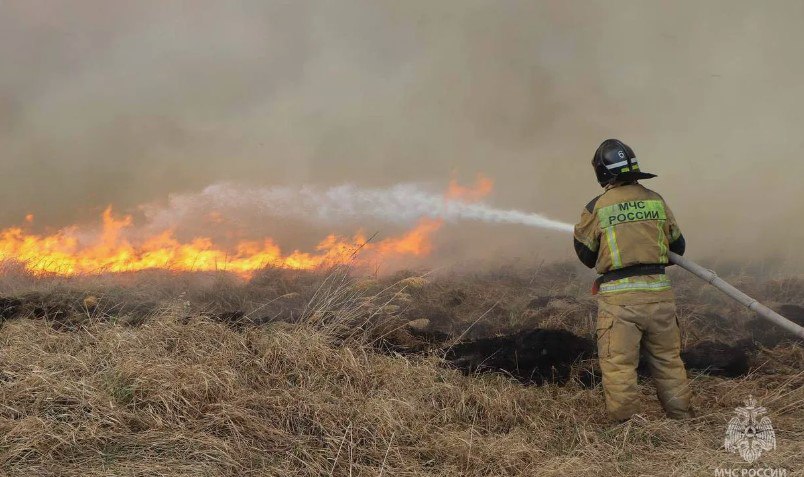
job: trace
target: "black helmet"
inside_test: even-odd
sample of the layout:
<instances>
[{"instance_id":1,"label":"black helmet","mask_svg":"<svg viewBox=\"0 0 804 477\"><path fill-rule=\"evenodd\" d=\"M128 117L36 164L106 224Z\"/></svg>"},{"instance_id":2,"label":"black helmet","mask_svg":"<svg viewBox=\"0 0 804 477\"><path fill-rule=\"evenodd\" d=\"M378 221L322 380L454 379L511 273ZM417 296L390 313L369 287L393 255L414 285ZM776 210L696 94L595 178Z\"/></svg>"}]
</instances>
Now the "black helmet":
<instances>
[{"instance_id":1,"label":"black helmet","mask_svg":"<svg viewBox=\"0 0 804 477\"><path fill-rule=\"evenodd\" d=\"M635 155L633 151L629 146L617 139L606 139L598 148L595 153L592 163L599 183L603 186L610 184L615 181L632 181L640 179L647 179L657 177L653 174L641 172Z\"/></svg>"}]
</instances>

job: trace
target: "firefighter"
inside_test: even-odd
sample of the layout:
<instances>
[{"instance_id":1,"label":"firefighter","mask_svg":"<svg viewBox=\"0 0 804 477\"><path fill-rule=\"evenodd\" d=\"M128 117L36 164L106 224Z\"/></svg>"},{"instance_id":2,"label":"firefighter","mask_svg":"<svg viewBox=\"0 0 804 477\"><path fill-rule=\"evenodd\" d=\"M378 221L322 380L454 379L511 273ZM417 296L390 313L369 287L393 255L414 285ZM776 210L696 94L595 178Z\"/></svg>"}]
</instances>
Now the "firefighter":
<instances>
[{"instance_id":1,"label":"firefighter","mask_svg":"<svg viewBox=\"0 0 804 477\"><path fill-rule=\"evenodd\" d=\"M637 182L657 176L642 172L632 149L618 139L608 139L598 147L592 162L598 181L605 191L586 206L574 231L574 246L580 260L589 268L595 268L599 274L592 291L598 296L599 309L596 328L598 350L607 410L611 418L617 421L627 420L638 411L639 391L637 385L637 371L641 346L656 385L658 397L668 417L679 419L691 417L690 399L691 394L685 368L680 356L680 331L676 317L675 300L671 284L665 273L665 267L669 265L668 250L683 256L685 249L685 240L670 209L660 195Z\"/></svg>"}]
</instances>

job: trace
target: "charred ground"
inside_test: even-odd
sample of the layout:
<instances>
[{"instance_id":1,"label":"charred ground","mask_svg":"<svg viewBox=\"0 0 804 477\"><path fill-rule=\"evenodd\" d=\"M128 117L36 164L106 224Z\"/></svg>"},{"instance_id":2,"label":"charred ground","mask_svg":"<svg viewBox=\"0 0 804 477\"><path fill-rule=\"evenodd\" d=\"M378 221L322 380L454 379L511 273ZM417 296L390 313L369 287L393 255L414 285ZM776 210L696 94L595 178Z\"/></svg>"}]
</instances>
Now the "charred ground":
<instances>
[{"instance_id":1,"label":"charred ground","mask_svg":"<svg viewBox=\"0 0 804 477\"><path fill-rule=\"evenodd\" d=\"M366 277L345 268L316 273L266 269L246 283L229 275L156 272L76 278L35 278L8 265L0 279L1 353L0 400L0 466L11 475L250 475L519 475L536 465L547 475L627 474L680 465L679 475L703 473L733 457L719 448L723 430L733 408L751 393L772 411L780 448L767 458L776 466L801 469L804 352L798 344L690 277L674 271L687 365L691 370L699 419L680 423L663 420L648 378L642 381L646 417L615 428L606 421L594 357L593 324L597 306L587 293L588 275L570 264L432 273L404 272L384 277ZM804 282L800 278L754 277L734 272L731 281L799 323L804 317Z\"/></svg>"}]
</instances>

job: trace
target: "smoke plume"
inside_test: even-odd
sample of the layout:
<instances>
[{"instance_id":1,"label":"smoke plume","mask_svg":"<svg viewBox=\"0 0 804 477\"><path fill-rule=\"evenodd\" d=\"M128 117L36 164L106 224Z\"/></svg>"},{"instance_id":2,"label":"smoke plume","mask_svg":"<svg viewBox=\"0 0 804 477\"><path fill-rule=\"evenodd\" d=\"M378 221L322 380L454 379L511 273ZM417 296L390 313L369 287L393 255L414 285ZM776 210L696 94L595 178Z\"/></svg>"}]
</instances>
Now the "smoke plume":
<instances>
[{"instance_id":1,"label":"smoke plume","mask_svg":"<svg viewBox=\"0 0 804 477\"><path fill-rule=\"evenodd\" d=\"M543 218L504 211L535 211L564 222L575 223L584 205L600 192L588 162L600 141L614 136L633 146L644 169L660 177L644 184L662 193L676 214L694 258L784 259L788 264L804 264L799 248L804 232L804 194L798 179L804 175L804 163L798 159L804 143L804 62L800 62L804 3L796 1L756 2L750 0L561 2L459 0L219 1L0 0L0 174L3 180L0 228L24 223L27 213L35 217L32 227L51 231L75 223L92 223L110 203L118 213L135 212L141 204L170 203L165 211L148 217L165 223L182 208L171 201L207 200L211 189L233 201L264 206L274 215L247 214L228 228L208 232L273 237L285 248L306 249L330 231L350 235L357 226L389 235L400 231L385 212L398 206L401 214L440 216L456 222L440 231L437 252L453 259L534 256L573 260L571 243L549 231L510 223ZM493 196L471 206L448 205L425 188L395 184L440 184L454 175L465 181L479 171L496 180ZM277 215L284 208L337 218L366 212L366 223L349 220L334 225ZM325 199L313 199L300 184L308 184Z\"/></svg>"}]
</instances>

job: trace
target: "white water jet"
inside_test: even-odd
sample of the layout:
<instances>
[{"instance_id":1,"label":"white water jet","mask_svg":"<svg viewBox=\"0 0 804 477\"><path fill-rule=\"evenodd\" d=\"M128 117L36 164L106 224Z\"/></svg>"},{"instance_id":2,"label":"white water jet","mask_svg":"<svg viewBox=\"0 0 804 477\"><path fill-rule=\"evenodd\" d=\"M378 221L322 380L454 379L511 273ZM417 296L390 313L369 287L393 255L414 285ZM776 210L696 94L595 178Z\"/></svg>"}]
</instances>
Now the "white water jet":
<instances>
[{"instance_id":1,"label":"white water jet","mask_svg":"<svg viewBox=\"0 0 804 477\"><path fill-rule=\"evenodd\" d=\"M167 205L151 205L143 208L151 227L158 229L166 229L214 210L220 213L243 211L269 217L291 217L325 225L336 224L345 220L358 220L371 218L387 222L408 224L422 218L440 219L450 222L468 220L495 223L517 224L571 233L573 225L552 219L540 214L496 208L483 202L467 202L446 197L442 194L429 191L419 184L401 184L386 188L362 188L352 185L344 185L328 188L321 188L309 186L293 187L246 187L228 183L210 185L198 193L170 195Z\"/></svg>"}]
</instances>

